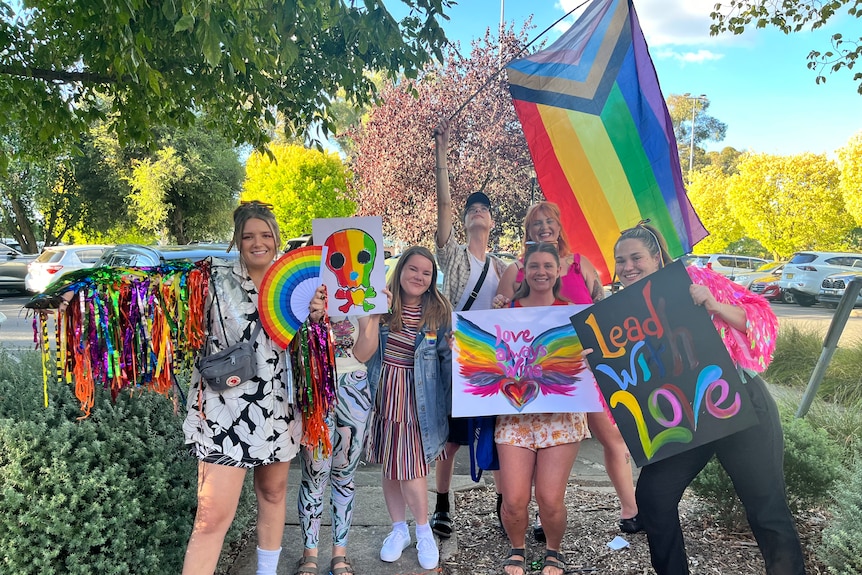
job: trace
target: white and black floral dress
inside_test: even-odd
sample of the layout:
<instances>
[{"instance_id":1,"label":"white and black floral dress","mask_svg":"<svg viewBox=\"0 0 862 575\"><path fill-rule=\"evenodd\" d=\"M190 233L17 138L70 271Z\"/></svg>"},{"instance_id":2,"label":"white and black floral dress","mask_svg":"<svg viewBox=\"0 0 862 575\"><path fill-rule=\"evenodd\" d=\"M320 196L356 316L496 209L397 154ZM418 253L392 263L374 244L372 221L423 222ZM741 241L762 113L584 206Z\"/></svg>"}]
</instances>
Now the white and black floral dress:
<instances>
[{"instance_id":1,"label":"white and black floral dress","mask_svg":"<svg viewBox=\"0 0 862 575\"><path fill-rule=\"evenodd\" d=\"M254 344L257 362L257 375L233 388L220 392L209 390L195 368L187 401L188 411L183 427L186 444L193 455L205 462L231 466L251 468L272 463L289 461L299 452L301 433L301 419L294 416L292 380L289 355L281 349L261 330ZM258 292L241 262L230 263L214 259L207 304L211 317L209 324L215 352L249 337L259 317L257 308ZM218 304L213 297L213 290L218 292Z\"/></svg>"}]
</instances>

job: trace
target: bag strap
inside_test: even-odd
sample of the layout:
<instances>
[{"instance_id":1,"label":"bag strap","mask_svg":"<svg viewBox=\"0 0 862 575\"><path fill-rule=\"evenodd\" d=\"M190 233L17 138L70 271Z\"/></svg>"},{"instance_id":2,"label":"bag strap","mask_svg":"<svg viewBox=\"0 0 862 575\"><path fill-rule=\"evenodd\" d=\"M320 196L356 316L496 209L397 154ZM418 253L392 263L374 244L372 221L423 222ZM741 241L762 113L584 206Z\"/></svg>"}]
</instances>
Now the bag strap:
<instances>
[{"instance_id":1,"label":"bag strap","mask_svg":"<svg viewBox=\"0 0 862 575\"><path fill-rule=\"evenodd\" d=\"M469 310L476 299L489 270L491 255L486 254L484 267L480 276L476 284L473 288L467 301L461 311L465 311Z\"/></svg>"},{"instance_id":2,"label":"bag strap","mask_svg":"<svg viewBox=\"0 0 862 575\"><path fill-rule=\"evenodd\" d=\"M214 285L212 289L214 300L218 309L218 315L222 328L222 333L227 341L227 333L220 307L220 302L217 291ZM208 326L210 330L210 334L204 348L204 357L210 355L210 349L209 338L211 337L212 327L211 308L207 310L208 316ZM261 322L259 318L255 322L255 326L250 335L249 341L254 343L261 330ZM229 347L228 342L225 340L225 347Z\"/></svg>"}]
</instances>

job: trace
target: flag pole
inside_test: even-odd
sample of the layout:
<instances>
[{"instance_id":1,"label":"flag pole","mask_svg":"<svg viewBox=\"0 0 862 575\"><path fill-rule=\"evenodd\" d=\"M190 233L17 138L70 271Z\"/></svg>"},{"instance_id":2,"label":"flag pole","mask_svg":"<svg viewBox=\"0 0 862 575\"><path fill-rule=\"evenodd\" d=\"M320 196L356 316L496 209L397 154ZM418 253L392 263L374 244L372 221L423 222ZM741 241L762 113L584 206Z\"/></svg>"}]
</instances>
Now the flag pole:
<instances>
[{"instance_id":1,"label":"flag pole","mask_svg":"<svg viewBox=\"0 0 862 575\"><path fill-rule=\"evenodd\" d=\"M503 27L501 19L500 41L500 63L498 68L470 97L449 116L448 121L452 120L485 88L502 72L505 67L502 63L502 37ZM530 47L534 43L545 34L570 15L591 1L585 0L584 1L562 16L522 47L509 61L513 60L518 57ZM502 3L501 5L501 17L502 19Z\"/></svg>"}]
</instances>

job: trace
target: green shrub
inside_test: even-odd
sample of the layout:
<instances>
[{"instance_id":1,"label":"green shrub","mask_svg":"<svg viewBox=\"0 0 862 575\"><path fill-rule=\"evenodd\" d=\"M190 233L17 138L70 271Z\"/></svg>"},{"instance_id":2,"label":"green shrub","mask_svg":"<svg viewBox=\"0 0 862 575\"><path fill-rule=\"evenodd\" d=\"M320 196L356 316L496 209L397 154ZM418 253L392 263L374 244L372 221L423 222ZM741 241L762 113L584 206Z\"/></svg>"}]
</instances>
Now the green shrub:
<instances>
[{"instance_id":1,"label":"green shrub","mask_svg":"<svg viewBox=\"0 0 862 575\"><path fill-rule=\"evenodd\" d=\"M827 567L829 573L836 575L854 575L862 573L862 526L859 521L862 511L862 458L852 467L852 472L846 475L844 480L837 484L834 503L831 508L833 518L823 531L820 545L817 550L817 556Z\"/></svg>"},{"instance_id":2,"label":"green shrub","mask_svg":"<svg viewBox=\"0 0 862 575\"><path fill-rule=\"evenodd\" d=\"M823 338L815 328L801 328L794 325L782 325L778 332L773 360L768 370L763 374L763 378L771 382L787 386L804 388L821 353Z\"/></svg>"},{"instance_id":3,"label":"green shrub","mask_svg":"<svg viewBox=\"0 0 862 575\"><path fill-rule=\"evenodd\" d=\"M852 345L838 348L835 353L828 367L826 376L818 390L818 396L845 406L852 406L862 404L862 342L857 342Z\"/></svg>"},{"instance_id":4,"label":"green shrub","mask_svg":"<svg viewBox=\"0 0 862 575\"><path fill-rule=\"evenodd\" d=\"M42 405L42 373L37 353L12 354L0 351L0 573L80 574L101 573L159 574L179 572L193 521L196 498L196 461L185 451L181 426L183 413L175 414L170 400L150 392L120 395L113 405L106 390L97 390L95 406L89 419L79 420L79 406L69 386L51 383L49 408ZM237 524L234 530L234 537L247 525ZM250 512L244 512L238 522L247 521Z\"/></svg>"},{"instance_id":5,"label":"green shrub","mask_svg":"<svg viewBox=\"0 0 862 575\"><path fill-rule=\"evenodd\" d=\"M789 414L781 418L784 431L784 469L788 501L793 512L797 513L801 509L828 500L832 487L842 474L841 449L833 443L824 430L816 429L805 419L796 419ZM701 499L705 510L720 522L729 527L738 527L746 524L745 511L735 492L732 481L714 457L691 484L692 489Z\"/></svg>"}]
</instances>

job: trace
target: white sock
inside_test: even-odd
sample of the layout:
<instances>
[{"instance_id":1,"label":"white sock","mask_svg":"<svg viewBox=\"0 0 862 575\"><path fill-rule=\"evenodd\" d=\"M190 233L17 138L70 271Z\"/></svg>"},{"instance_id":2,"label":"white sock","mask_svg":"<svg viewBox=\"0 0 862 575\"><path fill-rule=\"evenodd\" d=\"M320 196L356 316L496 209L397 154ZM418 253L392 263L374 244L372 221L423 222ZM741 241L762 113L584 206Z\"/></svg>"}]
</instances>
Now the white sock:
<instances>
[{"instance_id":1,"label":"white sock","mask_svg":"<svg viewBox=\"0 0 862 575\"><path fill-rule=\"evenodd\" d=\"M406 521L402 521L398 522L394 522L392 526L393 530L409 536L409 532L408 527Z\"/></svg>"},{"instance_id":2,"label":"white sock","mask_svg":"<svg viewBox=\"0 0 862 575\"><path fill-rule=\"evenodd\" d=\"M425 522L427 523L419 525L417 522L415 530L417 539L422 538L433 538L433 533L430 527L429 523Z\"/></svg>"},{"instance_id":3,"label":"white sock","mask_svg":"<svg viewBox=\"0 0 862 575\"><path fill-rule=\"evenodd\" d=\"M277 566L282 548L275 550L264 550L257 546L257 568L256 575L276 575Z\"/></svg>"}]
</instances>

